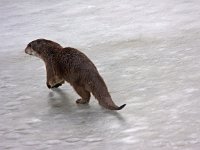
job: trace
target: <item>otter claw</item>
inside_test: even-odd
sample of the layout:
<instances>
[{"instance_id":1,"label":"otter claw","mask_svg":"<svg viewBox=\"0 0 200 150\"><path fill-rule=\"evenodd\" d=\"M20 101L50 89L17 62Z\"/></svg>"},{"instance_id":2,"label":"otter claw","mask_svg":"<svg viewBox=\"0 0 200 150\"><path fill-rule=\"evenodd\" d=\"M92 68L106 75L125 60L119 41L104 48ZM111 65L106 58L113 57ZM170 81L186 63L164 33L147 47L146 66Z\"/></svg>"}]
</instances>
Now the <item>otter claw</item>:
<instances>
[{"instance_id":1,"label":"otter claw","mask_svg":"<svg viewBox=\"0 0 200 150\"><path fill-rule=\"evenodd\" d=\"M57 84L50 88L57 88L63 84L59 83Z\"/></svg>"}]
</instances>

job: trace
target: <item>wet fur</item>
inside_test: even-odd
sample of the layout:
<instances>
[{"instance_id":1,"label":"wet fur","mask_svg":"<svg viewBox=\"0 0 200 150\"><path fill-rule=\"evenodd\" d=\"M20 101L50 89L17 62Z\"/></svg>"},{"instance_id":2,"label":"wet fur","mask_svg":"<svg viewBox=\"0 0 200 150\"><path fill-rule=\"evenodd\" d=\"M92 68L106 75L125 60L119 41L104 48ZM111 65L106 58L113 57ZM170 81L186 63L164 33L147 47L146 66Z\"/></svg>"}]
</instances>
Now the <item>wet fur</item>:
<instances>
[{"instance_id":1,"label":"wet fur","mask_svg":"<svg viewBox=\"0 0 200 150\"><path fill-rule=\"evenodd\" d=\"M61 86L65 81L69 82L71 85L80 96L82 98L75 101L78 103L85 104L89 103L90 97L91 92L99 102L100 105L108 109L115 110L119 110L123 108L125 104L119 107L113 102L106 85L95 66L87 56L78 50L70 47L63 48L62 46L55 42L43 39L39 39L29 43L24 51L30 55L34 55L44 60L46 66L47 76L47 81L46 83L48 88L52 88Z\"/></svg>"}]
</instances>

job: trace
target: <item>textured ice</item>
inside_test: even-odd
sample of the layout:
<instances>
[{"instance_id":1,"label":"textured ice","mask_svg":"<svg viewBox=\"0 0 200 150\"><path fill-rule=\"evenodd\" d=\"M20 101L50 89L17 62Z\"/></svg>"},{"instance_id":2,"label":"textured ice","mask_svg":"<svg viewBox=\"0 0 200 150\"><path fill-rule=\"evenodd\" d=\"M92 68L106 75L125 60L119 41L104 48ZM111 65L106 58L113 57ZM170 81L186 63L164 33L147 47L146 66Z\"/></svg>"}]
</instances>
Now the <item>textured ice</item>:
<instances>
[{"instance_id":1,"label":"textured ice","mask_svg":"<svg viewBox=\"0 0 200 150\"><path fill-rule=\"evenodd\" d=\"M38 150L46 149L51 150L79 149L84 150L119 149L134 150L200 150L200 144L200 60L200 0L181 0L177 1L169 0L142 0L138 1L126 0L107 1L103 0L88 1L74 0L41 0L18 0L14 1L8 0L0 0L0 7L0 63L0 145L0 149L21 150L31 149ZM45 84L45 69L44 64L40 59L28 56L24 52L27 43L38 38L47 38L58 42L64 46L76 47L88 55L96 65L106 82L114 101L118 104L128 104L125 108L118 112L109 111L101 108L93 97L89 105L85 106L76 105L75 100L79 97L67 83L59 89L53 91L48 89Z\"/></svg>"}]
</instances>

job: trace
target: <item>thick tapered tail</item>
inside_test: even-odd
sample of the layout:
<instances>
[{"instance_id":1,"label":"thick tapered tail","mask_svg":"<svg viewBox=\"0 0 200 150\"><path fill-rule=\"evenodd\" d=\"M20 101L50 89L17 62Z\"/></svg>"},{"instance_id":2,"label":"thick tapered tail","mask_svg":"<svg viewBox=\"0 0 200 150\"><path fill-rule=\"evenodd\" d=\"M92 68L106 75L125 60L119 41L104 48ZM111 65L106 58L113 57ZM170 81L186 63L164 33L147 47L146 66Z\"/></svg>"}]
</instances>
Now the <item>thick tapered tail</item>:
<instances>
[{"instance_id":1,"label":"thick tapered tail","mask_svg":"<svg viewBox=\"0 0 200 150\"><path fill-rule=\"evenodd\" d=\"M100 105L107 109L114 110L120 110L126 106L126 104L120 105L122 106L117 106L113 101L109 93L105 83L101 77L102 76L99 75L95 76L95 78L94 82L91 82L96 84L90 84L89 86L91 90L92 93L99 102Z\"/></svg>"},{"instance_id":2,"label":"thick tapered tail","mask_svg":"<svg viewBox=\"0 0 200 150\"><path fill-rule=\"evenodd\" d=\"M103 96L99 95L100 92L98 93L95 92L97 91L93 92L92 92L95 97L99 102L99 104L105 108L112 110L120 110L126 106L126 104L120 105L122 106L117 106L113 101L110 95L108 94L110 93L106 93L109 95Z\"/></svg>"},{"instance_id":3,"label":"thick tapered tail","mask_svg":"<svg viewBox=\"0 0 200 150\"><path fill-rule=\"evenodd\" d=\"M124 104L120 106L120 108L119 106L117 110L119 110L123 109L126 105L127 104Z\"/></svg>"},{"instance_id":4,"label":"thick tapered tail","mask_svg":"<svg viewBox=\"0 0 200 150\"><path fill-rule=\"evenodd\" d=\"M96 99L98 100L100 105L107 109L114 110L119 110L123 109L126 105L127 104L120 105L122 106L118 106L112 101L111 97L105 97L101 99Z\"/></svg>"},{"instance_id":5,"label":"thick tapered tail","mask_svg":"<svg viewBox=\"0 0 200 150\"><path fill-rule=\"evenodd\" d=\"M123 109L126 105L127 104L124 104L120 106L119 107L115 105L116 106L108 106L105 108L112 110L119 110Z\"/></svg>"}]
</instances>

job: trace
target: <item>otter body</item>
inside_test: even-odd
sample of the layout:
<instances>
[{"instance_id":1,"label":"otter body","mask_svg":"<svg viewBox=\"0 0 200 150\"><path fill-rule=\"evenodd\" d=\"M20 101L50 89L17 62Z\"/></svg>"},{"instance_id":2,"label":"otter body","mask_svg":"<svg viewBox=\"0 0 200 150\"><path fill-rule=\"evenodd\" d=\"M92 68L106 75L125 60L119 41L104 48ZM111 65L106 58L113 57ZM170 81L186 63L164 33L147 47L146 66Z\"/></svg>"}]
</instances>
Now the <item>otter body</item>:
<instances>
[{"instance_id":1,"label":"otter body","mask_svg":"<svg viewBox=\"0 0 200 150\"><path fill-rule=\"evenodd\" d=\"M115 110L119 110L123 108L125 104L119 107L113 102L106 85L104 81L100 75L97 69L90 59L84 54L78 50L70 47L63 48L61 45L52 41L43 39L39 39L33 41L28 44L25 50L27 54L36 56L42 59L45 63L47 74L47 81L46 83L48 88L55 88L60 86L66 81L70 83L78 94L80 95L81 99L79 99L75 102L82 104L86 104L89 103L90 97L91 92L99 102L100 105L108 109Z\"/></svg>"}]
</instances>

